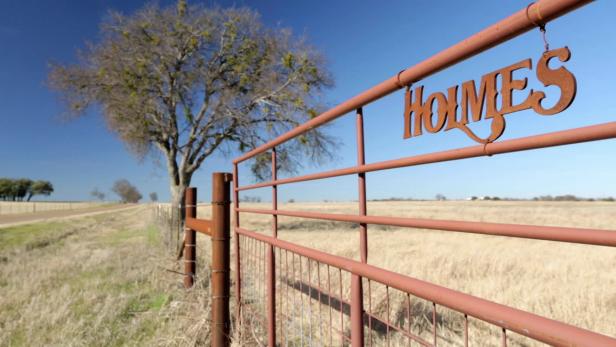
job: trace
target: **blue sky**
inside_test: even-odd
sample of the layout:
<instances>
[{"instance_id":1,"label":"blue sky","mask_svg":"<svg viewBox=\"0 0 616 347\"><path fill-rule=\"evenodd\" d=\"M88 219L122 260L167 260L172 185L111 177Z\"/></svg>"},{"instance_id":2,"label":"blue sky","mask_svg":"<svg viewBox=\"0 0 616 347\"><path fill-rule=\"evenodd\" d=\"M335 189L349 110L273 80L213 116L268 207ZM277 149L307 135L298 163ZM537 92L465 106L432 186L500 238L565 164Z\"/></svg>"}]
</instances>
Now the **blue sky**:
<instances>
[{"instance_id":1,"label":"blue sky","mask_svg":"<svg viewBox=\"0 0 616 347\"><path fill-rule=\"evenodd\" d=\"M75 61L75 53L87 40L96 41L99 24L109 8L129 13L144 5L143 1L62 1L2 0L0 6L0 176L52 180L57 191L50 198L60 200L89 200L89 193L95 186L106 192L117 178L127 178L145 194L156 191L163 200L169 197L167 175L164 167L150 160L140 163L132 157L95 112L71 122L60 121L61 106L45 85L49 61L68 63ZM527 1L250 1L214 2L222 6L247 6L257 10L267 25L292 28L295 33L305 35L327 58L336 86L324 95L325 102L333 106L526 6ZM439 192L451 198L463 198L473 195L493 195L525 198L547 194L573 194L591 197L616 196L616 161L614 155L615 140L395 170L368 174L368 198L400 197L431 198ZM577 77L578 89L577 97L569 110L548 118L526 111L506 116L507 128L502 140L616 120L616 98L614 94L616 50L616 27L613 23L616 1L595 2L548 24L547 36L552 48L568 46L573 56L566 66ZM456 130L404 140L402 136L403 91L400 91L365 107L366 161L372 162L470 145L472 141ZM535 63L544 48L538 29L421 81L428 94L471 79L479 80L483 74L530 57ZM356 200L357 178L350 176L280 187L281 200ZM348 115L336 121L329 130L341 141L337 160L319 168L307 166L303 173L355 165L354 115ZM200 187L200 200L208 200L211 171L231 171L230 158L211 158L194 178L193 185ZM239 179L243 184L253 181L245 167ZM270 197L269 190L263 189L247 194ZM534 75L529 75L530 87L538 87ZM548 89L548 94L556 98L559 92Z\"/></svg>"}]
</instances>

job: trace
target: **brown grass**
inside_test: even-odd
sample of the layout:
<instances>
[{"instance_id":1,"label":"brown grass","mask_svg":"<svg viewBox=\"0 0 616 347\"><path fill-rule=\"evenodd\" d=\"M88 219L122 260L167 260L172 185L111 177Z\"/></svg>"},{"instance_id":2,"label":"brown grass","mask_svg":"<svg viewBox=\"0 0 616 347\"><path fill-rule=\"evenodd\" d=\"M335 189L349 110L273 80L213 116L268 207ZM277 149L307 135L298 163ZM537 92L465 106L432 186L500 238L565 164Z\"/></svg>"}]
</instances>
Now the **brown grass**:
<instances>
[{"instance_id":1,"label":"brown grass","mask_svg":"<svg viewBox=\"0 0 616 347\"><path fill-rule=\"evenodd\" d=\"M59 223L43 223L0 229L0 346L117 346L122 345L167 346L207 344L209 333L208 268L200 258L201 272L195 289L187 291L180 286L182 276L165 270L180 270L175 261L169 259L160 245L157 229L149 224L150 210L142 208L76 219Z\"/></svg>"},{"instance_id":2,"label":"brown grass","mask_svg":"<svg viewBox=\"0 0 616 347\"><path fill-rule=\"evenodd\" d=\"M377 226L369 226L369 263L377 266L493 301L608 335L616 337L616 252L614 248L459 233ZM596 228L616 230L616 204L608 202L529 202L450 201L446 202L369 202L368 214L413 217ZM279 237L306 246L342 256L358 259L359 234L356 226L350 224L285 217L279 217ZM455 345L460 345L462 315L439 308L439 335ZM357 213L357 203L297 203L282 205L281 209L316 211L332 213ZM477 345L498 345L500 331L481 322L471 321L471 340ZM271 233L271 217L252 214L241 214L242 226L256 231ZM385 287L373 284L372 311L385 318ZM391 317L404 317L404 295L390 290L392 300ZM431 320L431 304L417 300L413 308L426 321ZM423 324L412 328L430 341L431 324ZM529 345L533 343L523 338L514 336L512 344ZM268 204L242 204L248 207L270 208Z\"/></svg>"},{"instance_id":3,"label":"brown grass","mask_svg":"<svg viewBox=\"0 0 616 347\"><path fill-rule=\"evenodd\" d=\"M175 346L207 345L209 341L209 243L205 237L198 237L198 279L195 289L187 291L180 287L181 276L167 270L181 271L178 264L168 257L160 245L159 232L150 223L150 210L143 208L58 222L0 229L0 346L83 346L112 345ZM616 251L612 248L458 233L371 226L369 230L369 262L384 268L612 336L616 336ZM476 202L370 202L368 210L370 215L384 215L616 229L616 204L600 202ZM280 238L357 260L358 238L357 227L349 224L280 217ZM439 307L437 332L443 345L460 345L461 315ZM297 317L286 325L297 335L290 345L302 345L298 321L304 321L304 337L309 319L313 319L319 307L296 296L294 304L285 308ZM280 205L281 209L324 211L332 213L357 213L356 203L297 203ZM431 327L429 303L414 298L412 310L414 315L413 331L429 340ZM471 342L476 346L499 345L499 330L472 319L471 324ZM258 315L244 317L255 324L243 332L241 340L234 334L234 345L263 345L264 332L259 327ZM243 227L266 233L270 233L271 217L244 213L241 220ZM384 297L385 288L372 282L372 311L383 318L387 313ZM390 317L404 320L404 295L390 289ZM534 345L529 341L512 335L511 345ZM374 334L375 345L385 344L385 335ZM209 216L209 206L200 206L200 218ZM316 320L310 320L317 340L319 327ZM391 346L402 344L399 337L391 336ZM348 293L348 275L343 277L344 291ZM268 208L268 204L243 204L247 206Z\"/></svg>"}]
</instances>

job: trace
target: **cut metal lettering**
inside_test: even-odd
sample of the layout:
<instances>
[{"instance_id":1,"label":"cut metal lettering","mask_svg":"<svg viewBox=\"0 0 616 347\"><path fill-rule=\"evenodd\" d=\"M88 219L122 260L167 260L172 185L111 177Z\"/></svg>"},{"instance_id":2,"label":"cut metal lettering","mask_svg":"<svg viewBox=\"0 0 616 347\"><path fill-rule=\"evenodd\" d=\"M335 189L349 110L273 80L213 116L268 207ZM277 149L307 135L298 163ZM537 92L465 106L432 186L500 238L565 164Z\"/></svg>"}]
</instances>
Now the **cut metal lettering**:
<instances>
[{"instance_id":1,"label":"cut metal lettering","mask_svg":"<svg viewBox=\"0 0 616 347\"><path fill-rule=\"evenodd\" d=\"M560 89L560 97L554 105L546 108L542 101L546 98L545 92L530 89L524 101L514 104L513 92L523 92L528 84L527 78L517 79L513 76L516 70L532 70L532 62L530 58L484 75L477 86L474 80L466 81L461 84L450 87L445 93L439 92L431 93L424 101L424 86L418 86L414 90L408 89L405 94L404 129L404 139L422 135L424 130L430 133L436 133L442 130L459 129L472 139L480 143L491 143L503 134L506 124L504 116L511 113L531 109L541 115L553 115L563 111L570 106L576 96L576 80L574 75L563 66L552 69L549 65L551 59L556 58L561 62L568 61L571 54L568 47L545 51L536 64L536 77L545 87L554 86ZM477 122L483 119L492 119L490 134L484 138L479 137L468 127L469 123ZM500 90L496 89L500 79ZM497 103L500 95L500 104Z\"/></svg>"}]
</instances>

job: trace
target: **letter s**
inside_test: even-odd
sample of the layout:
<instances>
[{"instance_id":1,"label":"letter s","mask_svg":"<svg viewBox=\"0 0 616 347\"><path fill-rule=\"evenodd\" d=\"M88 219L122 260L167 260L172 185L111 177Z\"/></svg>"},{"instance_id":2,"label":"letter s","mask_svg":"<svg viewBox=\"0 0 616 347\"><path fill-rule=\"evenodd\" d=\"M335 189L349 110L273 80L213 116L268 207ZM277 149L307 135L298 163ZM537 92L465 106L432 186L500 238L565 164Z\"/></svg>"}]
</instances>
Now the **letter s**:
<instances>
[{"instance_id":1,"label":"letter s","mask_svg":"<svg viewBox=\"0 0 616 347\"><path fill-rule=\"evenodd\" d=\"M559 87L561 92L560 99L553 107L546 109L540 104L545 97L545 92L537 91L532 94L532 103L534 111L542 115L552 115L561 112L570 106L574 99L576 94L576 80L573 74L563 66L556 69L549 69L549 61L556 56L561 62L565 62L569 60L571 52L565 47L545 52L537 63L537 67L536 74L538 79L546 86L555 85Z\"/></svg>"}]
</instances>

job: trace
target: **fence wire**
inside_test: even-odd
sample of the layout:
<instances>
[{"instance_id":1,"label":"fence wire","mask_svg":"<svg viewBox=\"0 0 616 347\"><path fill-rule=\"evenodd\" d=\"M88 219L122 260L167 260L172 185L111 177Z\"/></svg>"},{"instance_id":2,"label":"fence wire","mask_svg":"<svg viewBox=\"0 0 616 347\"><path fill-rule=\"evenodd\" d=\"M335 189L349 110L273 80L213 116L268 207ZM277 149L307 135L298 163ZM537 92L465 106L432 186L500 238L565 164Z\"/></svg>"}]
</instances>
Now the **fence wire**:
<instances>
[{"instance_id":1,"label":"fence wire","mask_svg":"<svg viewBox=\"0 0 616 347\"><path fill-rule=\"evenodd\" d=\"M351 346L351 274L346 271L284 249L274 247L275 266L276 346ZM452 310L373 280L362 278L364 346L547 346L542 343L499 327L470 317L463 313ZM268 328L267 253L270 245L266 242L240 234L242 313L241 319L244 331L249 333L257 345L267 345Z\"/></svg>"},{"instance_id":2,"label":"fence wire","mask_svg":"<svg viewBox=\"0 0 616 347\"><path fill-rule=\"evenodd\" d=\"M168 249L175 250L179 250L183 240L183 231L182 221L180 217L182 212L182 206L174 206L168 203L159 203L161 204L156 204L152 210L153 217L160 229L162 235L162 239Z\"/></svg>"}]
</instances>

